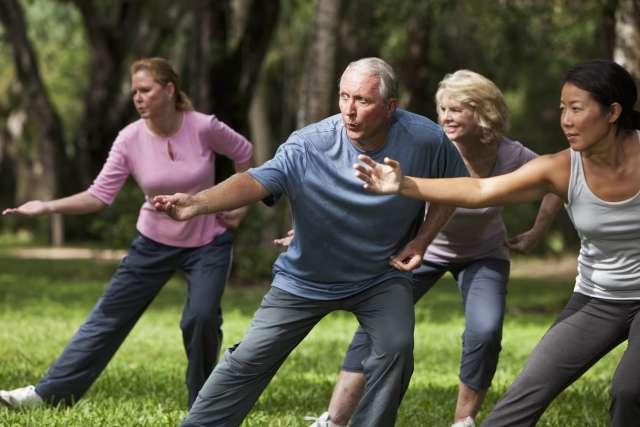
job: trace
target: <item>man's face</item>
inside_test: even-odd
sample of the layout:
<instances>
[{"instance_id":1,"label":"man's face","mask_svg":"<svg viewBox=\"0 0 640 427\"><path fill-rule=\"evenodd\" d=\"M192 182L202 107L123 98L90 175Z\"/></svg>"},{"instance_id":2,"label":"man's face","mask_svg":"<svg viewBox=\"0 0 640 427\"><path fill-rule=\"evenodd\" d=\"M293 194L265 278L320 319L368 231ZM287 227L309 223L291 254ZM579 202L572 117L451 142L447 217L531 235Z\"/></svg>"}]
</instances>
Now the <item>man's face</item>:
<instances>
[{"instance_id":1,"label":"man's face","mask_svg":"<svg viewBox=\"0 0 640 427\"><path fill-rule=\"evenodd\" d=\"M389 121L396 106L396 99L384 100L380 94L380 82L378 77L351 70L346 70L341 79L339 89L339 106L347 134L351 140L361 145L372 146L376 148L384 143L388 129Z\"/></svg>"}]
</instances>

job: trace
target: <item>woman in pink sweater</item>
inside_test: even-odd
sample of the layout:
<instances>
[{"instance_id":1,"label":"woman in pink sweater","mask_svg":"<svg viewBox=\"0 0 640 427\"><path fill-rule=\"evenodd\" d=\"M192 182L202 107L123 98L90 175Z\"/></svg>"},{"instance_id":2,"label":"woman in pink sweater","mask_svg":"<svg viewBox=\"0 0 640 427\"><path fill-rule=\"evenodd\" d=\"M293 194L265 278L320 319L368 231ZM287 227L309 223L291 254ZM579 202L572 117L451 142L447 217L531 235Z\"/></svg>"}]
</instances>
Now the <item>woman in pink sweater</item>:
<instances>
[{"instance_id":1,"label":"woman in pink sweater","mask_svg":"<svg viewBox=\"0 0 640 427\"><path fill-rule=\"evenodd\" d=\"M71 404L80 399L103 370L139 318L163 286L177 270L183 271L187 279L187 298L180 323L188 362L186 377L189 407L216 363L222 338L220 301L230 266L232 239L231 230L238 225L246 212L238 210L218 215L199 216L186 222L178 222L155 210L148 201L155 195L177 192L195 193L214 184L214 161L217 153L234 160L236 172L246 170L251 162L252 146L246 139L215 117L194 111L189 99L180 89L178 77L169 62L160 57L137 60L131 67L132 99L141 118L122 129L114 142L102 171L87 190L64 198L48 201L30 201L16 208L6 209L3 214L19 214L32 217L51 213L78 214L95 212L110 206L130 174L145 193L146 202L141 207L137 223L138 234L125 257L120 263L105 292L57 360L37 384L9 391L0 391L0 402L15 407L64 403Z\"/></svg>"}]
</instances>

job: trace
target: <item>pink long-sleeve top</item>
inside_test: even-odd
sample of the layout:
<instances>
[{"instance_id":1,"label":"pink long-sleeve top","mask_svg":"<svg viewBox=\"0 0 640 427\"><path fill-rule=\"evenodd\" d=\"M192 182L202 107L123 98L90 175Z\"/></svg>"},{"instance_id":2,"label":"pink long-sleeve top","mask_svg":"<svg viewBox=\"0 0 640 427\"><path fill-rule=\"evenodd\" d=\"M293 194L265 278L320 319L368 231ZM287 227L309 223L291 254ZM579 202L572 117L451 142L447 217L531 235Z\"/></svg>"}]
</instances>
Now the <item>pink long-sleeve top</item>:
<instances>
[{"instance_id":1,"label":"pink long-sleeve top","mask_svg":"<svg viewBox=\"0 0 640 427\"><path fill-rule=\"evenodd\" d=\"M171 137L161 137L152 133L142 119L130 124L120 131L112 146L108 157L101 171L88 190L90 194L110 206L130 174L144 192L146 201L141 207L137 222L137 230L143 235L162 244L180 247L196 247L209 243L226 230L214 214L198 216L187 221L179 222L154 209L150 201L156 195L180 192L193 194L214 185L215 172L214 163L216 153L227 156L237 164L248 162L252 155L252 146L248 140L215 117L189 110L184 115L180 129Z\"/></svg>"}]
</instances>

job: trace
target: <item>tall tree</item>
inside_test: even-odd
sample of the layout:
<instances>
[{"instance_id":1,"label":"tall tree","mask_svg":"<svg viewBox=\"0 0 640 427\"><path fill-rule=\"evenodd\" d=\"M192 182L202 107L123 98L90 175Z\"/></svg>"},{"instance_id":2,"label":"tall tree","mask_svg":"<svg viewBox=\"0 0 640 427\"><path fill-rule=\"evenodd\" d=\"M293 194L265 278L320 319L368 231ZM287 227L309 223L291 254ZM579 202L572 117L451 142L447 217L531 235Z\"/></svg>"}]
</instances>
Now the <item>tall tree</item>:
<instances>
[{"instance_id":1,"label":"tall tree","mask_svg":"<svg viewBox=\"0 0 640 427\"><path fill-rule=\"evenodd\" d=\"M53 198L59 196L60 190L64 185L61 173L67 163L67 159L65 154L63 126L59 116L52 104L47 91L43 83L34 49L27 35L25 18L23 10L17 0L3 0L0 4L0 21L4 27L12 47L16 72L25 104L28 120L36 125L32 127L36 130L36 155L33 162L35 175L40 177L39 182L42 189L42 196L46 198ZM62 219L60 215L52 215L51 234L52 242L57 245L62 244L63 234Z\"/></svg>"},{"instance_id":2,"label":"tall tree","mask_svg":"<svg viewBox=\"0 0 640 427\"><path fill-rule=\"evenodd\" d=\"M615 38L613 54L613 59L617 62L622 65L633 75L637 82L640 82L640 3L636 0L618 0L618 4L615 16Z\"/></svg>"},{"instance_id":3,"label":"tall tree","mask_svg":"<svg viewBox=\"0 0 640 427\"><path fill-rule=\"evenodd\" d=\"M311 39L307 49L301 82L298 112L297 116L298 127L317 121L327 116L335 103L336 84L335 79L335 71L337 42L341 13L341 0L316 0Z\"/></svg>"},{"instance_id":4,"label":"tall tree","mask_svg":"<svg viewBox=\"0 0 640 427\"><path fill-rule=\"evenodd\" d=\"M248 113L262 63L275 30L278 19L280 4L279 0L262 1L258 0L249 0L233 3L229 0L192 0L189 4L189 13L181 28L186 35L182 40L180 60L186 85L198 109L214 114L240 132L247 134L249 130ZM231 173L230 163L218 156L216 163L218 181ZM243 19L233 19L239 14Z\"/></svg>"}]
</instances>

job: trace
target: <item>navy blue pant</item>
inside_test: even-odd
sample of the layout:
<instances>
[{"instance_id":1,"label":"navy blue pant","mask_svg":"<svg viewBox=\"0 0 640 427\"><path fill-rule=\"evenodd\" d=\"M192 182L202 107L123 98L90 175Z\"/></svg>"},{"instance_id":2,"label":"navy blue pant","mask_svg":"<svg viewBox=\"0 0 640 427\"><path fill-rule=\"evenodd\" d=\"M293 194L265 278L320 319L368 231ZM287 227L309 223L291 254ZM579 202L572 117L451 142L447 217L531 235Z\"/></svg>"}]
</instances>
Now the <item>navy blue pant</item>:
<instances>
[{"instance_id":1,"label":"navy blue pant","mask_svg":"<svg viewBox=\"0 0 640 427\"><path fill-rule=\"evenodd\" d=\"M194 248L183 248L164 245L140 235L133 242L127 254L120 263L105 292L96 304L85 322L77 331L63 352L36 386L36 391L44 400L54 404L63 403L72 404L81 398L104 369L140 317L164 285L177 270L183 271L187 279L187 297L180 323L188 362L186 377L190 407L215 365L222 341L220 302L229 270L232 245L232 233L226 232L207 245Z\"/></svg>"},{"instance_id":2,"label":"navy blue pant","mask_svg":"<svg viewBox=\"0 0 640 427\"><path fill-rule=\"evenodd\" d=\"M511 265L508 260L487 258L476 260L465 264L441 265L424 261L422 266L414 271L413 288L414 303L427 293L448 270L457 282L461 294L465 318L465 327L462 338L462 353L460 369L460 381L474 390L485 389L489 387L495 373L501 348L502 328L504 316L507 284ZM353 372L362 372L362 360L367 358L370 352L370 340L366 333L360 328L355 334L343 363L343 370Z\"/></svg>"}]
</instances>

